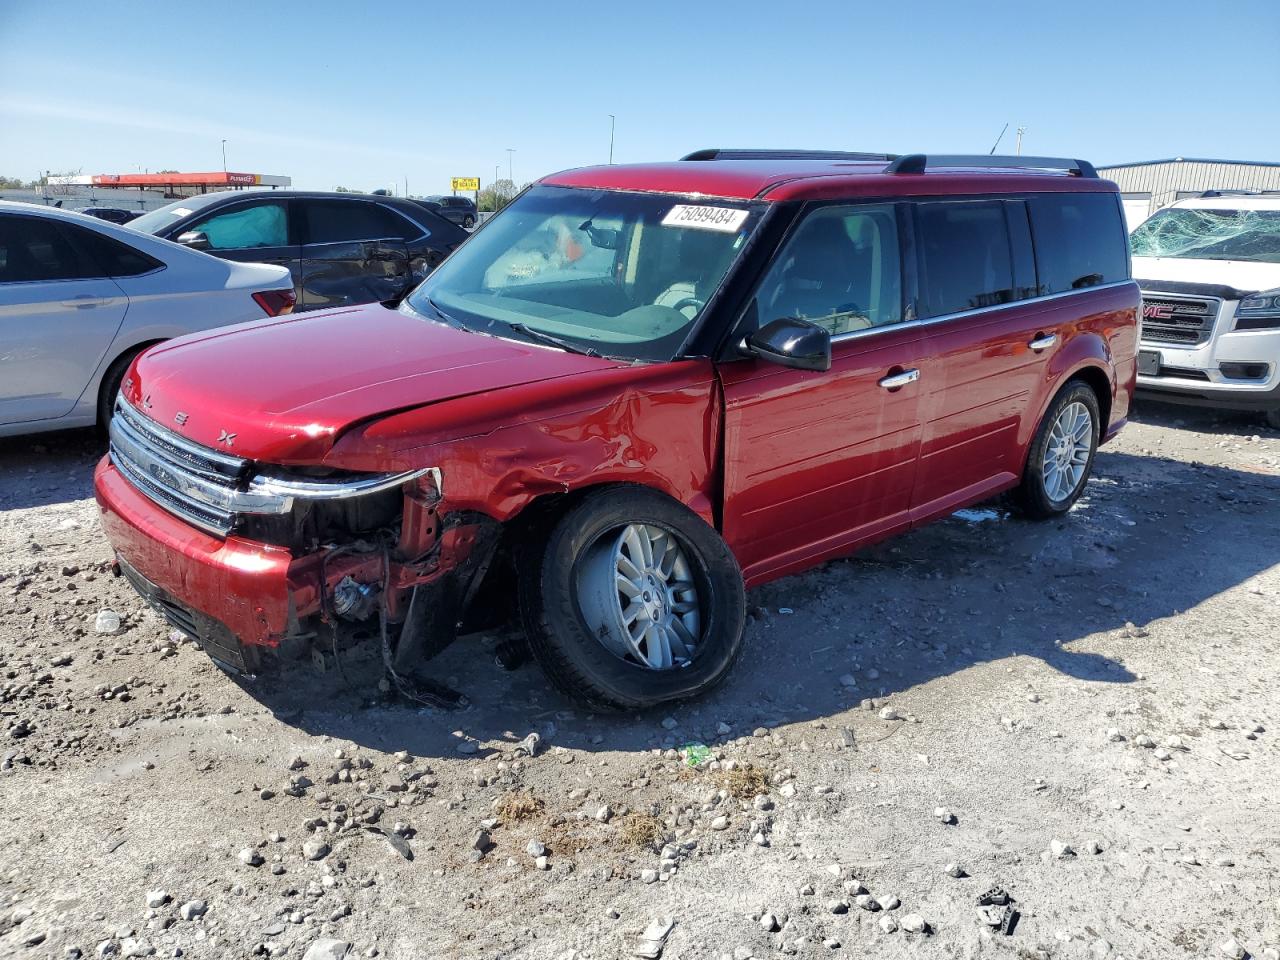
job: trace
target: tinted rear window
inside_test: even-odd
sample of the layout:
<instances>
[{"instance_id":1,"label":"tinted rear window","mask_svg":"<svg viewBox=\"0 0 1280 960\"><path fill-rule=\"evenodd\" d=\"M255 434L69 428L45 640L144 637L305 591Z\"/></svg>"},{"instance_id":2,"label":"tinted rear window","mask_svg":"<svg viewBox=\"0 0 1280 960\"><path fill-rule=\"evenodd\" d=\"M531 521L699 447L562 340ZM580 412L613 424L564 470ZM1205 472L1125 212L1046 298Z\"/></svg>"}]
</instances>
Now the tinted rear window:
<instances>
[{"instance_id":1,"label":"tinted rear window","mask_svg":"<svg viewBox=\"0 0 1280 960\"><path fill-rule=\"evenodd\" d=\"M1028 201L1035 247L1040 288L1043 294L1065 292L1129 278L1129 264L1126 236L1118 202L1113 194L1055 194L1034 197Z\"/></svg>"},{"instance_id":2,"label":"tinted rear window","mask_svg":"<svg viewBox=\"0 0 1280 960\"><path fill-rule=\"evenodd\" d=\"M73 246L60 224L50 219L30 217L0 215L0 282L41 282L101 277L102 273Z\"/></svg>"},{"instance_id":3,"label":"tinted rear window","mask_svg":"<svg viewBox=\"0 0 1280 960\"><path fill-rule=\"evenodd\" d=\"M103 275L111 277L123 277L136 276L164 266L162 262L130 246L111 238L87 229L65 225L72 235L75 242L97 266Z\"/></svg>"},{"instance_id":4,"label":"tinted rear window","mask_svg":"<svg viewBox=\"0 0 1280 960\"><path fill-rule=\"evenodd\" d=\"M397 238L406 239L419 236L423 231L416 228L402 217L379 205L359 200L317 200L304 203L307 218L309 243L327 243Z\"/></svg>"},{"instance_id":5,"label":"tinted rear window","mask_svg":"<svg viewBox=\"0 0 1280 960\"><path fill-rule=\"evenodd\" d=\"M1000 201L942 201L917 204L916 213L922 269L920 315L926 317L954 313L1006 303L1016 299L1009 231L1004 206Z\"/></svg>"}]
</instances>

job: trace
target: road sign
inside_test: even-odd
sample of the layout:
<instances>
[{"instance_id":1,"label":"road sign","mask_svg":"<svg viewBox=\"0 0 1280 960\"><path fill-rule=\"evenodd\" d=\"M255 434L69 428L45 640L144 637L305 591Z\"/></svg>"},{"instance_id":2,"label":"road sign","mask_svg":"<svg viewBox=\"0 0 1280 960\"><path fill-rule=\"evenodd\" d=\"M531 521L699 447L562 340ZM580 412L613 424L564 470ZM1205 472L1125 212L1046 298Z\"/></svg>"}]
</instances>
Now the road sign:
<instances>
[{"instance_id":1,"label":"road sign","mask_svg":"<svg viewBox=\"0 0 1280 960\"><path fill-rule=\"evenodd\" d=\"M480 179L477 177L453 177L451 180L451 189L455 191L466 192L475 192L480 190Z\"/></svg>"}]
</instances>

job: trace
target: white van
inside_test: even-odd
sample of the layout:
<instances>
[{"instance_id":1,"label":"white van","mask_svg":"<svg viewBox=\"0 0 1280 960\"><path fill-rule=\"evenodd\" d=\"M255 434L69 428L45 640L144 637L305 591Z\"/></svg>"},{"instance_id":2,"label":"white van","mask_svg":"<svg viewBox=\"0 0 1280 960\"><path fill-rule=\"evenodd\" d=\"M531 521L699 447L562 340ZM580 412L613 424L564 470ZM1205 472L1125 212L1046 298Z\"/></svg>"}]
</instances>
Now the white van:
<instances>
[{"instance_id":1,"label":"white van","mask_svg":"<svg viewBox=\"0 0 1280 960\"><path fill-rule=\"evenodd\" d=\"M1154 399L1230 409L1264 411L1270 424L1280 429L1280 195L1211 195L1180 201L1154 214L1131 232L1133 275L1143 290L1142 324L1137 385L1139 392Z\"/></svg>"}]
</instances>

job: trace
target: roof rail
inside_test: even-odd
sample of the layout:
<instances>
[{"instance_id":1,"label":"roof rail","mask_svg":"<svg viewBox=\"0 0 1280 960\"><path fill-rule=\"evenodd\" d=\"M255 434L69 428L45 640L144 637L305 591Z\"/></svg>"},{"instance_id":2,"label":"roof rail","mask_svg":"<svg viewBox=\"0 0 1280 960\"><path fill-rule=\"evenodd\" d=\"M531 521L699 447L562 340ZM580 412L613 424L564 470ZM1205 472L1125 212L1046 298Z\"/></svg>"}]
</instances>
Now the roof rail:
<instances>
[{"instance_id":1,"label":"roof rail","mask_svg":"<svg viewBox=\"0 0 1280 960\"><path fill-rule=\"evenodd\" d=\"M928 167L1026 168L1062 170L1072 175L1088 178L1097 178L1097 173L1090 162L1077 159L1028 156L988 155L937 155L911 154L894 158L884 172L894 174L923 174Z\"/></svg>"},{"instance_id":2,"label":"roof rail","mask_svg":"<svg viewBox=\"0 0 1280 960\"><path fill-rule=\"evenodd\" d=\"M738 160L766 160L783 159L865 161L891 161L896 158L896 154L794 149L737 149L709 148L692 152L682 157L681 161Z\"/></svg>"}]
</instances>

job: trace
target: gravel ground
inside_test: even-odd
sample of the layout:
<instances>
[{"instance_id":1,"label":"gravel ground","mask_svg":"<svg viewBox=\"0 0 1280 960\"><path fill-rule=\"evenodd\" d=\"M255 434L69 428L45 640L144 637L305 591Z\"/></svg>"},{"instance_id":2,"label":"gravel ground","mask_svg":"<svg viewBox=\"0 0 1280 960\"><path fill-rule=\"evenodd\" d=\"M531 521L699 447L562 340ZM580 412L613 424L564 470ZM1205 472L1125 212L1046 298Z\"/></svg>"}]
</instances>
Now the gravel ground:
<instances>
[{"instance_id":1,"label":"gravel ground","mask_svg":"<svg viewBox=\"0 0 1280 960\"><path fill-rule=\"evenodd\" d=\"M547 689L534 665L507 672L494 665L492 639L457 643L436 662L472 705L450 713L385 704L372 697L378 658L371 642L343 654L337 670L301 664L287 675L237 682L176 636L114 576L90 495L95 439L79 433L0 442L0 657L4 768L0 775L0 954L7 957L91 956L485 958L615 958L657 948L669 917L664 958L851 956L870 958L1277 957L1280 924L1280 435L1251 418L1151 407L1100 455L1087 495L1067 519L1037 526L1005 518L996 505L969 511L853 558L754 591L744 659L717 694L668 712L622 718L587 715ZM978 916L978 896L996 886L1013 899ZM102 610L122 617L118 636L94 632ZM519 747L531 731L542 738L532 758Z\"/></svg>"}]
</instances>

